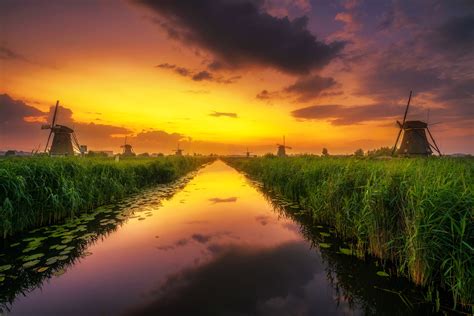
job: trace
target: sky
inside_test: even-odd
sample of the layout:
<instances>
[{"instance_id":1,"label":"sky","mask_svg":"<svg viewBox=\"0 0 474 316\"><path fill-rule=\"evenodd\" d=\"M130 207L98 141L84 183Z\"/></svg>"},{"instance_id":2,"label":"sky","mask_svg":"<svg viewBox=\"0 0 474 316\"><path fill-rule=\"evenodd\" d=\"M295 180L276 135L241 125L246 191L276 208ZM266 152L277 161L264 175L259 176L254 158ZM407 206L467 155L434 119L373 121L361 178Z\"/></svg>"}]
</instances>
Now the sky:
<instances>
[{"instance_id":1,"label":"sky","mask_svg":"<svg viewBox=\"0 0 474 316\"><path fill-rule=\"evenodd\" d=\"M51 121L52 106L60 100L58 123L73 127L80 143L88 145L90 150L113 150L118 153L126 137L138 153L142 152L170 154L179 145L187 153L243 154L248 150L256 154L276 151L276 144L285 136L290 153L320 153L324 146L333 154L351 153L360 148L366 150L386 146L392 147L398 132L396 121L402 119L410 90L414 92L407 119L427 121L442 153L474 153L474 1L468 0L190 0L0 0L0 150L14 149L28 151L45 146L48 132L40 129L40 125Z\"/></svg>"}]
</instances>

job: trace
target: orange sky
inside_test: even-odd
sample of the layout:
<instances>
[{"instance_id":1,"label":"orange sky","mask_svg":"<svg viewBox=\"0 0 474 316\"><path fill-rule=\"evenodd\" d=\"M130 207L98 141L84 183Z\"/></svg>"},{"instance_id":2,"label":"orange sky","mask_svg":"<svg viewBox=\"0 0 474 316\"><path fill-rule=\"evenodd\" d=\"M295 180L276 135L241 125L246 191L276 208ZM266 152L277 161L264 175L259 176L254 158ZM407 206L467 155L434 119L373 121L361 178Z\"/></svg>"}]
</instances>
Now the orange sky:
<instances>
[{"instance_id":1,"label":"orange sky","mask_svg":"<svg viewBox=\"0 0 474 316\"><path fill-rule=\"evenodd\" d=\"M309 20L304 29L317 38L314 42L328 44L340 42L344 45L322 66L308 63L308 70L303 72L281 59L267 62L261 55L273 51L256 45L228 60L222 53L226 49L215 31L210 35L198 31L204 20L188 21L179 5L166 7L154 6L154 1L52 1L44 2L7 0L2 5L0 43L0 93L8 94L8 99L20 101L43 112L36 115L43 118L57 99L71 112L63 113L64 121L74 125L80 142L88 144L90 149L106 149L118 151L124 135L128 135L138 152L168 152L175 147L176 137L167 137L175 132L188 152L243 153L247 147L258 154L273 150L284 134L293 153L306 152L320 153L323 146L333 153L349 153L360 147L367 149L392 145L397 132L394 121L401 118L408 93L403 82L405 73L391 71L389 75L402 83L394 92L379 84L385 78L369 77L384 69L376 68L382 63L393 62L397 71L398 56L387 56L394 46L403 46L396 32L389 28L382 33L354 21L362 7L351 7L349 2L331 6L323 2L301 2L290 6L284 1L267 1L254 18L259 22L263 14L277 24L287 15L292 22L297 16L306 15ZM436 82L427 87L421 75L419 93L416 79L412 85L415 92L413 117L426 120L427 108L431 109L431 121L444 121L431 128L442 150L450 152L473 152L473 116L468 107L447 111L451 104L438 95L445 95L444 87ZM6 122L0 142L0 150L14 148L28 151L44 142L48 133L39 131L32 137L17 139L6 132ZM432 72L437 75L457 66L433 48L420 47L440 60L436 67L427 64L419 67L417 75ZM453 88L472 81L472 72L457 69L449 75ZM303 117L297 115L293 111L319 105L315 116ZM161 138L145 140L143 131L165 131ZM229 63L228 67L213 69L208 65L219 59ZM91 122L101 126L101 133L95 136L89 127ZM170 36L170 25L189 37ZM308 83L302 88L289 88L299 81ZM178 16L173 21L165 19L168 11ZM472 52L468 57L467 69L473 69ZM195 77L204 71L212 77ZM408 62L414 64L421 62L412 57ZM222 5L221 15L225 15L227 7ZM23 128L19 123L8 129ZM117 128L126 128L123 133L117 133ZM226 32L240 32L231 27ZM347 109L361 107L355 111Z\"/></svg>"}]
</instances>

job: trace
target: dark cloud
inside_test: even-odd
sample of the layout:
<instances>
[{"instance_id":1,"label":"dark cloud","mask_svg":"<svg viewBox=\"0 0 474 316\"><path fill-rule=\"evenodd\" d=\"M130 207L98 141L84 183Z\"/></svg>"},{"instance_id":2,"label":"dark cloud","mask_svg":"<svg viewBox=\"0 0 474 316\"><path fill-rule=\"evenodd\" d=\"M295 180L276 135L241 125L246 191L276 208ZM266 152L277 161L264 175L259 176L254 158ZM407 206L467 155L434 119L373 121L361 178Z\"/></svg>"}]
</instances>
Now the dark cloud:
<instances>
[{"instance_id":1,"label":"dark cloud","mask_svg":"<svg viewBox=\"0 0 474 316\"><path fill-rule=\"evenodd\" d=\"M255 219L260 225L265 226L270 222L272 221L272 218L270 216L264 215L258 215L260 216L256 216Z\"/></svg>"},{"instance_id":2,"label":"dark cloud","mask_svg":"<svg viewBox=\"0 0 474 316\"><path fill-rule=\"evenodd\" d=\"M223 117L238 118L238 117L237 113L223 112L218 112L214 111L213 113L209 114L210 116L219 117Z\"/></svg>"},{"instance_id":3,"label":"dark cloud","mask_svg":"<svg viewBox=\"0 0 474 316\"><path fill-rule=\"evenodd\" d=\"M21 54L10 49L4 46L0 46L0 60L14 60L26 62L28 63L32 63L30 60Z\"/></svg>"},{"instance_id":4,"label":"dark cloud","mask_svg":"<svg viewBox=\"0 0 474 316\"><path fill-rule=\"evenodd\" d=\"M211 73L207 71L200 71L192 76L192 80L197 81L201 81L205 80L212 81L213 79L213 77Z\"/></svg>"},{"instance_id":5,"label":"dark cloud","mask_svg":"<svg viewBox=\"0 0 474 316\"><path fill-rule=\"evenodd\" d=\"M7 94L0 94L0 125L8 124L14 122L24 122L24 117L34 117L41 118L45 119L47 114L34 107L30 106L24 102L20 100L15 100Z\"/></svg>"},{"instance_id":6,"label":"dark cloud","mask_svg":"<svg viewBox=\"0 0 474 316\"><path fill-rule=\"evenodd\" d=\"M309 120L328 120L334 125L348 125L375 120L382 120L403 115L404 108L397 105L375 104L371 105L366 105L350 107L339 105L315 105L302 108L292 111L291 113L295 118Z\"/></svg>"},{"instance_id":7,"label":"dark cloud","mask_svg":"<svg viewBox=\"0 0 474 316\"><path fill-rule=\"evenodd\" d=\"M328 90L337 86L339 84L333 78L329 77L322 77L318 75L312 75L312 76L300 78L293 84L285 88L284 91L297 97L297 101L301 102L305 102L320 96L322 92Z\"/></svg>"},{"instance_id":8,"label":"dark cloud","mask_svg":"<svg viewBox=\"0 0 474 316\"><path fill-rule=\"evenodd\" d=\"M341 86L333 77L324 77L314 74L313 75L300 77L292 84L278 91L269 91L265 89L260 92L256 95L257 100L270 101L276 99L286 99L290 98L297 102L306 102L317 98L321 96L331 96L344 94L342 93L344 92L333 90Z\"/></svg>"},{"instance_id":9,"label":"dark cloud","mask_svg":"<svg viewBox=\"0 0 474 316\"><path fill-rule=\"evenodd\" d=\"M222 203L235 202L237 201L237 197L221 198L216 197L214 198L207 199L210 201L214 203L214 204L218 203Z\"/></svg>"},{"instance_id":10,"label":"dark cloud","mask_svg":"<svg viewBox=\"0 0 474 316\"><path fill-rule=\"evenodd\" d=\"M263 1L209 0L203 0L198 2L191 0L176 1L172 0L133 0L152 9L162 17L166 22L159 20L159 24L165 29L170 36L187 44L193 43L215 54L217 68L226 66L235 68L244 65L259 65L273 67L287 73L300 74L305 74L314 69L321 69L337 56L344 46L343 42L335 42L328 44L317 39L307 28L308 22L307 16L291 20L286 17L278 18L264 12Z\"/></svg>"},{"instance_id":11,"label":"dark cloud","mask_svg":"<svg viewBox=\"0 0 474 316\"><path fill-rule=\"evenodd\" d=\"M234 83L242 77L240 76L234 76L227 78L220 75L216 75L206 70L196 71L183 67L172 64L167 63L163 63L156 66L156 68L159 68L168 70L172 70L179 75L184 77L188 77L194 81L199 81L197 82L206 81L220 83L225 84L229 84Z\"/></svg>"},{"instance_id":12,"label":"dark cloud","mask_svg":"<svg viewBox=\"0 0 474 316\"><path fill-rule=\"evenodd\" d=\"M172 275L150 295L156 298L150 303L146 303L142 306L138 306L133 310L129 311L129 315L292 315L310 315L317 314L326 315L342 313L349 307L347 302L342 301L335 305L333 294L328 288L325 271L321 262L315 252L310 250L305 243L295 242L280 245L274 248L250 248L228 245L209 245L216 257L211 261L196 267L189 268ZM212 295L212 305L208 302Z\"/></svg>"},{"instance_id":13,"label":"dark cloud","mask_svg":"<svg viewBox=\"0 0 474 316\"><path fill-rule=\"evenodd\" d=\"M440 26L433 32L429 39L437 49L445 50L449 54L463 55L470 54L474 51L474 14L469 15L452 17Z\"/></svg>"}]
</instances>

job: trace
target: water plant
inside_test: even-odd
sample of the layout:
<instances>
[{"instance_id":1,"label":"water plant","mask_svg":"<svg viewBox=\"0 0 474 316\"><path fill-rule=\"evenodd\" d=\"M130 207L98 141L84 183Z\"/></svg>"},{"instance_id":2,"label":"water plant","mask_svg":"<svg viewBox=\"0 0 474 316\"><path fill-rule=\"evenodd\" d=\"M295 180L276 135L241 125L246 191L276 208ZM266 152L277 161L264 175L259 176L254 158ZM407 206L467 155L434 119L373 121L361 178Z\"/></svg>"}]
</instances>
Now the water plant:
<instances>
[{"instance_id":1,"label":"water plant","mask_svg":"<svg viewBox=\"0 0 474 316\"><path fill-rule=\"evenodd\" d=\"M362 251L392 263L398 268L398 274L409 277L416 284L428 287L435 286L451 293L454 302L473 307L474 299L474 159L447 158L376 160L372 159L302 156L282 159L271 157L251 159L225 159L228 163L263 183L265 188L299 203L303 212L311 216L315 224L323 223L334 227L338 236L352 242L357 251Z\"/></svg>"},{"instance_id":2,"label":"water plant","mask_svg":"<svg viewBox=\"0 0 474 316\"><path fill-rule=\"evenodd\" d=\"M98 206L113 202L148 185L170 182L208 162L210 158L198 157L165 157L121 160L118 164L113 159L101 158L90 158L86 159L72 158L31 157L27 158L0 159L0 234L5 238L10 235L33 228L62 222L66 219L73 218L82 212L86 212ZM41 244L41 240L33 240L28 251L34 250ZM65 235L63 242L66 244L71 240Z\"/></svg>"}]
</instances>

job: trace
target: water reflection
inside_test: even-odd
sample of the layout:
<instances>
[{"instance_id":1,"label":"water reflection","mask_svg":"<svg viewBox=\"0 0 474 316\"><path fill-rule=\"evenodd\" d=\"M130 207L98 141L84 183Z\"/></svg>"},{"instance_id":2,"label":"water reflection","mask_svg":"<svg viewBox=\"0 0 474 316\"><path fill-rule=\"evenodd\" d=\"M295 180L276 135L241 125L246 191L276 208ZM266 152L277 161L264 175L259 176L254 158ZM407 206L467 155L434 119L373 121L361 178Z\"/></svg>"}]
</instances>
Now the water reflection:
<instances>
[{"instance_id":1,"label":"water reflection","mask_svg":"<svg viewBox=\"0 0 474 316\"><path fill-rule=\"evenodd\" d=\"M330 287L325 280L326 274L320 258L316 252L310 250L306 243L294 241L267 248L249 247L231 244L215 246L211 243L207 249L215 254L209 262L169 275L152 294L155 298L152 302L129 311L128 315L311 315L316 314L327 315L352 311L349 302L340 302L339 307L334 303Z\"/></svg>"},{"instance_id":2,"label":"water reflection","mask_svg":"<svg viewBox=\"0 0 474 316\"><path fill-rule=\"evenodd\" d=\"M372 264L362 263L354 257L341 254L339 250L350 247L332 238L330 229L323 227L313 230L314 225L301 226L287 214L297 214L298 206L293 203L261 193L245 177L218 160L203 169L181 190L168 199L163 199L163 194L170 194L169 188L155 188L107 211L105 217L99 216L80 234L97 233L95 239L75 245L76 253L70 257L81 259L67 262L67 271L59 276L39 274L33 270L19 268L17 273L26 273L27 277L18 282L8 283L1 293L11 293L5 301L10 303L12 314L57 315L115 315L119 314L210 315L236 315L389 314L410 313L398 295L378 289L399 289L392 285L399 280L377 277L378 268ZM324 249L319 246L330 243L329 248ZM19 291L25 291L25 296L18 296ZM410 312L419 312L416 305ZM93 254L81 258L85 252ZM402 289L407 283L401 282Z\"/></svg>"}]
</instances>

